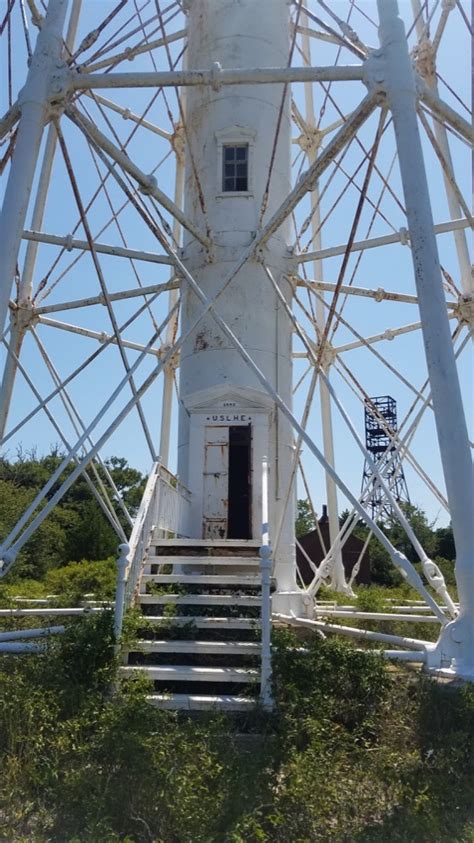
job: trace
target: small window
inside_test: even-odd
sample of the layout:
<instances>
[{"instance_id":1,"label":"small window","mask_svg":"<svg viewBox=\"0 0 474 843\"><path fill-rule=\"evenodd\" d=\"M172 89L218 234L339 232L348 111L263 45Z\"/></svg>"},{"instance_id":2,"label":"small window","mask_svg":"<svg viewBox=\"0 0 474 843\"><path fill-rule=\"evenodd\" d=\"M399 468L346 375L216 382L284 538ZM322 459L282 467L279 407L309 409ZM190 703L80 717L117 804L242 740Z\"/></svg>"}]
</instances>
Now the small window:
<instances>
[{"instance_id":1,"label":"small window","mask_svg":"<svg viewBox=\"0 0 474 843\"><path fill-rule=\"evenodd\" d=\"M222 183L224 192L248 192L248 176L249 148L249 144L240 144L238 145L224 145L223 150L223 174Z\"/></svg>"}]
</instances>

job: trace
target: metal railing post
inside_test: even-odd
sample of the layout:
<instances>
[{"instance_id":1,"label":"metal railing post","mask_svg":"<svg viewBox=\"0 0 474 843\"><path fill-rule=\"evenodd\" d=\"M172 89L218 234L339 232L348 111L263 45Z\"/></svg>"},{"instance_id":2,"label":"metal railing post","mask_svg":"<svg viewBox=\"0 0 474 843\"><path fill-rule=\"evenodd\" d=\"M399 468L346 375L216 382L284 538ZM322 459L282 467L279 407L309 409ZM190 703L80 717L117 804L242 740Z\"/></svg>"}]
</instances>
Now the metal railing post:
<instances>
[{"instance_id":1,"label":"metal railing post","mask_svg":"<svg viewBox=\"0 0 474 843\"><path fill-rule=\"evenodd\" d=\"M265 456L262 461L262 543L259 551L262 586L261 584L261 674L260 697L261 703L264 708L272 708L271 680L272 673L271 660L271 595L270 591L272 562L272 552L269 539L268 508L268 462Z\"/></svg>"},{"instance_id":2,"label":"metal railing post","mask_svg":"<svg viewBox=\"0 0 474 843\"><path fill-rule=\"evenodd\" d=\"M122 631L125 597L125 591L127 580L127 570L129 563L128 555L130 551L129 545L125 543L119 545L118 549L119 555L117 561L117 580L115 604L114 617L114 633L116 642L118 642Z\"/></svg>"}]
</instances>

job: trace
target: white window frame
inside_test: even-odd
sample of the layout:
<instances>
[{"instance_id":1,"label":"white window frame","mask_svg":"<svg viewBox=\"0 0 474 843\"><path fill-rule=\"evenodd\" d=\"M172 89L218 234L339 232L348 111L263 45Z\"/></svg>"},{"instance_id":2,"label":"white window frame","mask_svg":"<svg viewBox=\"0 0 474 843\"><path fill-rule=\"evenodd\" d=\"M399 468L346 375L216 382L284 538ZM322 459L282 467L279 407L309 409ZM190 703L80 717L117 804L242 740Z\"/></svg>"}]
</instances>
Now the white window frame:
<instances>
[{"instance_id":1,"label":"white window frame","mask_svg":"<svg viewBox=\"0 0 474 843\"><path fill-rule=\"evenodd\" d=\"M255 141L256 133L248 128L236 125L234 125L215 133L217 144L217 168L216 172L217 184L216 196L222 198L253 197L253 170ZM248 146L248 179L247 184L249 188L245 191L223 191L223 150L225 146L237 146L245 144Z\"/></svg>"}]
</instances>

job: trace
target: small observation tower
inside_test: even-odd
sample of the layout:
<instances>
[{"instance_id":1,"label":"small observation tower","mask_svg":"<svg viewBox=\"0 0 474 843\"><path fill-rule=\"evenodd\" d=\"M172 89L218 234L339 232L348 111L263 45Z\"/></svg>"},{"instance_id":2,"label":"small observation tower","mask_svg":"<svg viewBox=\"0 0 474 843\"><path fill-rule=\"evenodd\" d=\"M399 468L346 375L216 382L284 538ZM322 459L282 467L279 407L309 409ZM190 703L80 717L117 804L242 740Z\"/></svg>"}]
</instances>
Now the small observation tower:
<instances>
[{"instance_id":1,"label":"small observation tower","mask_svg":"<svg viewBox=\"0 0 474 843\"><path fill-rule=\"evenodd\" d=\"M378 481L377 473L383 477L396 503L410 503L410 498L399 451L394 444L394 436L398 430L397 419L397 407L396 400L389 395L367 398L365 405L365 433L366 447L373 460L373 465L366 459L362 479L363 501L372 518L384 522L392 518L394 514L392 504L387 499L383 488Z\"/></svg>"}]
</instances>

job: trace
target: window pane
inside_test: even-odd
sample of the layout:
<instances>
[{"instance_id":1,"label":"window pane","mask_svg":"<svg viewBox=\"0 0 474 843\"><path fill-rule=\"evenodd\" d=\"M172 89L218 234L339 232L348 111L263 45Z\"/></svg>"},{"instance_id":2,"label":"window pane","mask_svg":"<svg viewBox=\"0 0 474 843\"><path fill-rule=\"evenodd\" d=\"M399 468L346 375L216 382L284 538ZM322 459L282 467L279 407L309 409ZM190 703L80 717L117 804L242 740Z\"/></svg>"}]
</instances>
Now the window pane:
<instances>
[{"instance_id":1,"label":"window pane","mask_svg":"<svg viewBox=\"0 0 474 843\"><path fill-rule=\"evenodd\" d=\"M223 147L223 170L222 175L223 191L228 192L248 191L248 144L240 144L238 145L227 145Z\"/></svg>"}]
</instances>

